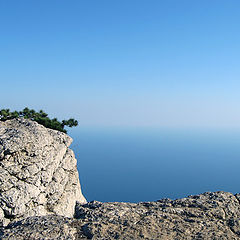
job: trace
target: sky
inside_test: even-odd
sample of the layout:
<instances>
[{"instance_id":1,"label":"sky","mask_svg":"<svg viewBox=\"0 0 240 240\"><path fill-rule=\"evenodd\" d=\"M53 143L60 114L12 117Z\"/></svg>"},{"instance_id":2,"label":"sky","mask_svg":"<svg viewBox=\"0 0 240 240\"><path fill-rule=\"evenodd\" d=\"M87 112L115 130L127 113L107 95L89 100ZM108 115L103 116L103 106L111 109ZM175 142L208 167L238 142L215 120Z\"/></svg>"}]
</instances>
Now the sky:
<instances>
[{"instance_id":1,"label":"sky","mask_svg":"<svg viewBox=\"0 0 240 240\"><path fill-rule=\"evenodd\" d=\"M39 1L25 0L1 0L0 7L0 107L20 110L26 106L38 110L43 109L53 117L57 116L60 119L73 117L79 120L80 126L97 127L119 126L136 127L207 128L223 128L240 129L240 33L239 29L240 19L240 1L236 0L164 0L65 0L43 0Z\"/></svg>"}]
</instances>

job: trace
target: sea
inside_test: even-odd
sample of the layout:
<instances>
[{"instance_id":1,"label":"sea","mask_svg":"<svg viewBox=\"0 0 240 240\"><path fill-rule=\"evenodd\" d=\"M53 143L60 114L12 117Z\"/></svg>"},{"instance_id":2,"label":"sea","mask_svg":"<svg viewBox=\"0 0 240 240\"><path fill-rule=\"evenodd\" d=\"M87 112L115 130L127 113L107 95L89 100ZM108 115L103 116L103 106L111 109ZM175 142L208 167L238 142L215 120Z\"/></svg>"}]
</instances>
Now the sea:
<instances>
[{"instance_id":1,"label":"sea","mask_svg":"<svg viewBox=\"0 0 240 240\"><path fill-rule=\"evenodd\" d=\"M149 128L130 128L116 127L103 128L77 127L79 128L69 130L69 134L74 140L71 146L75 153L80 179L83 194L88 201L95 200L105 202L132 202L155 201L164 198L176 199L185 197L210 191L226 191L234 193L240 192L240 131L226 130L157 129Z\"/></svg>"}]
</instances>

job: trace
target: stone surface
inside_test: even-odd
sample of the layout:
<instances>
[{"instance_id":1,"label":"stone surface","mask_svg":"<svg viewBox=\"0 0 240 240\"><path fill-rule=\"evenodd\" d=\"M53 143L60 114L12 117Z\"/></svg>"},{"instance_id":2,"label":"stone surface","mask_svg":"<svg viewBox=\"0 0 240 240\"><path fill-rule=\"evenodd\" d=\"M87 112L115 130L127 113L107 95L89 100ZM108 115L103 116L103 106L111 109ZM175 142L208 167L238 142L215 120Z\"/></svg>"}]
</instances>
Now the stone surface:
<instances>
[{"instance_id":1,"label":"stone surface","mask_svg":"<svg viewBox=\"0 0 240 240\"><path fill-rule=\"evenodd\" d=\"M231 240L240 239L240 213L239 194L235 195L224 192L206 193L177 200L163 199L155 202L135 203L103 203L95 201L82 205L76 205L76 219L72 218L66 218L59 216L31 217L11 224L6 227L1 229L0 237L4 240L15 239L19 240L42 239L75 239L122 239L126 240L135 239L189 240L193 239L214 240L227 239Z\"/></svg>"},{"instance_id":2,"label":"stone surface","mask_svg":"<svg viewBox=\"0 0 240 240\"><path fill-rule=\"evenodd\" d=\"M14 119L3 122L0 122L0 224L5 225L11 221L17 219L25 218L29 216L41 216L51 214L56 214L71 217L74 215L76 200L84 204L86 201L81 192L76 162L73 151L68 148L73 140L64 133L46 128L39 124L30 120L22 119Z\"/></svg>"}]
</instances>

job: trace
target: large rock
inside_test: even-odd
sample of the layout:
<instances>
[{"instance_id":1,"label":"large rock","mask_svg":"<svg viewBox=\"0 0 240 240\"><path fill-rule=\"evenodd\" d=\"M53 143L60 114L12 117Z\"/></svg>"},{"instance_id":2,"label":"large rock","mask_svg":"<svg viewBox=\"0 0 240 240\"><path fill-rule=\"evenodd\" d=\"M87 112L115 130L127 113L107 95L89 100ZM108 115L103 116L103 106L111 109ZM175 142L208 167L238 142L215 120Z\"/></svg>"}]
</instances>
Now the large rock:
<instances>
[{"instance_id":1,"label":"large rock","mask_svg":"<svg viewBox=\"0 0 240 240\"><path fill-rule=\"evenodd\" d=\"M0 122L0 224L4 225L13 220L24 218L30 216L40 216L52 214L62 215L68 217L73 217L76 202L85 203L86 201L81 192L76 162L73 151L68 148L72 141L70 137L64 133L55 130L49 129L33 121L19 118L2 122Z\"/></svg>"},{"instance_id":2,"label":"large rock","mask_svg":"<svg viewBox=\"0 0 240 240\"><path fill-rule=\"evenodd\" d=\"M94 201L83 205L77 205L76 210L76 219L65 218L60 216L31 217L9 225L0 232L0 239L5 240L62 239L62 240L99 239L120 239L129 240L136 239L177 240L194 240L198 239L207 240L222 240L226 239L233 240L240 240L240 213L239 194L235 195L224 192L219 192L213 193L209 192L177 200L163 199L155 202L135 203L103 203Z\"/></svg>"}]
</instances>

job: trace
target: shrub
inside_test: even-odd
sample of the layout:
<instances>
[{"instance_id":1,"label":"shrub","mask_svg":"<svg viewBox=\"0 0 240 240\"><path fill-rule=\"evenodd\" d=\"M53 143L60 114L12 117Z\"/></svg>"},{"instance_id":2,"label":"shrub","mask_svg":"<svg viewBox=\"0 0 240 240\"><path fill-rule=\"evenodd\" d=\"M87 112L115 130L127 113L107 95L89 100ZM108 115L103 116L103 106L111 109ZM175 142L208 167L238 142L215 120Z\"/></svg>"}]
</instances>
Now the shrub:
<instances>
[{"instance_id":1,"label":"shrub","mask_svg":"<svg viewBox=\"0 0 240 240\"><path fill-rule=\"evenodd\" d=\"M0 110L0 121L5 121L11 119L22 117L26 119L30 119L37 122L42 125L48 128L60 131L66 133L67 133L66 129L64 129L65 126L72 127L76 126L78 125L78 121L72 118L68 120L62 120L61 122L56 118L51 119L47 116L49 115L42 110L38 112L32 109L30 109L26 107L21 111L15 111L11 112L10 109L4 109Z\"/></svg>"}]
</instances>

